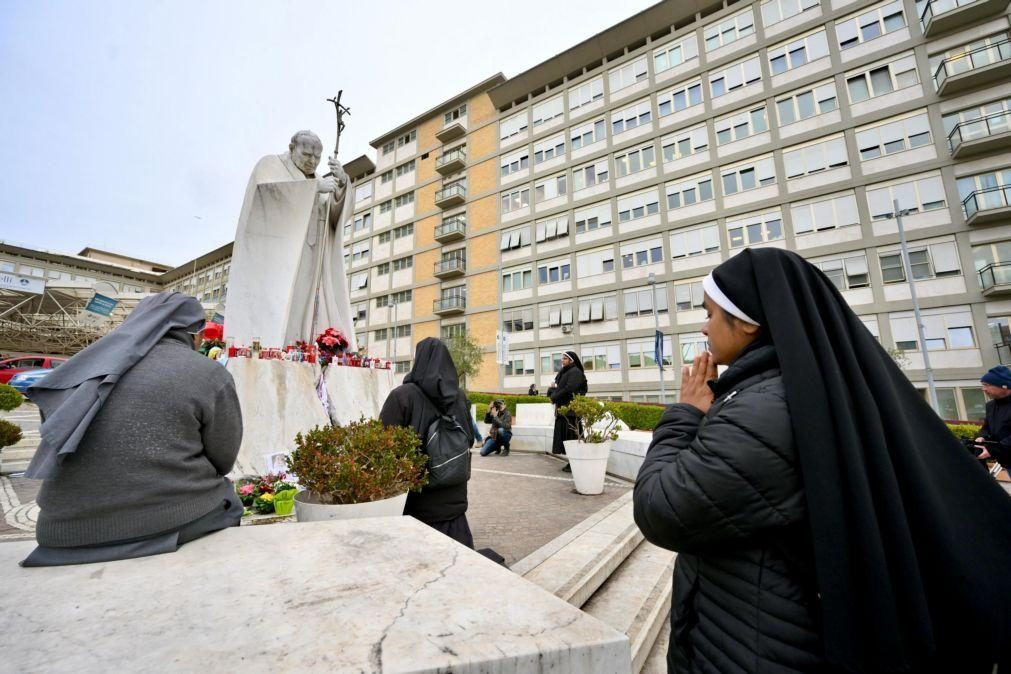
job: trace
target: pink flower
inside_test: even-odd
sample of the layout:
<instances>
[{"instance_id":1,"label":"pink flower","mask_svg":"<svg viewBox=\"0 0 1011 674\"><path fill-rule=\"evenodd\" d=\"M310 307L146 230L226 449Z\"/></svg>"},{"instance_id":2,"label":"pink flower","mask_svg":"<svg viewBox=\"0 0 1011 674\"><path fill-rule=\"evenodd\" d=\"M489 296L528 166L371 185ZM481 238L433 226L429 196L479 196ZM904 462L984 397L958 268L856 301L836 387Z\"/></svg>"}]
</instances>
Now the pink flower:
<instances>
[{"instance_id":1,"label":"pink flower","mask_svg":"<svg viewBox=\"0 0 1011 674\"><path fill-rule=\"evenodd\" d=\"M252 495L255 490L255 486L252 484L245 484L240 487L240 495L245 496Z\"/></svg>"}]
</instances>

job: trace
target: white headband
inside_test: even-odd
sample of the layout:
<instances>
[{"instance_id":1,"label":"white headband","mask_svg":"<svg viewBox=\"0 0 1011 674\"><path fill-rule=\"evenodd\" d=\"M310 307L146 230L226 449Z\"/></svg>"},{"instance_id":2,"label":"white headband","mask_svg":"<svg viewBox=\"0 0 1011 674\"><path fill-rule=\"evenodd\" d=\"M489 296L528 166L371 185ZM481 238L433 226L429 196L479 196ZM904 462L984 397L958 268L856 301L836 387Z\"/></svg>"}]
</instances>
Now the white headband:
<instances>
[{"instance_id":1,"label":"white headband","mask_svg":"<svg viewBox=\"0 0 1011 674\"><path fill-rule=\"evenodd\" d=\"M703 280L703 287L706 294L724 310L739 319L750 324L758 326L760 324L749 316L732 302L719 287L715 281L711 271Z\"/></svg>"}]
</instances>

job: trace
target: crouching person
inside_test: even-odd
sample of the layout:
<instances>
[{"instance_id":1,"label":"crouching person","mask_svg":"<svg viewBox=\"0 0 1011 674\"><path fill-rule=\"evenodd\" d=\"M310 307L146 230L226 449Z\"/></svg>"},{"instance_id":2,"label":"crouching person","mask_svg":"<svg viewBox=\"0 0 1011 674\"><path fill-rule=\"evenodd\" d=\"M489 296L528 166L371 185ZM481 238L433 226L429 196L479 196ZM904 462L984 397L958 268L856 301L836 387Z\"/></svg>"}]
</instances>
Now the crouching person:
<instances>
[{"instance_id":1,"label":"crouching person","mask_svg":"<svg viewBox=\"0 0 1011 674\"><path fill-rule=\"evenodd\" d=\"M145 298L119 327L77 355L32 388L31 396L42 412L41 444L25 476L44 480L37 500L41 509L36 528L37 548L22 562L22 566L49 566L111 561L171 552L190 540L239 523L243 509L226 474L231 471L239 449L242 432L241 413L232 377L224 368L196 352L205 315L197 299L173 291Z\"/></svg>"}]
</instances>

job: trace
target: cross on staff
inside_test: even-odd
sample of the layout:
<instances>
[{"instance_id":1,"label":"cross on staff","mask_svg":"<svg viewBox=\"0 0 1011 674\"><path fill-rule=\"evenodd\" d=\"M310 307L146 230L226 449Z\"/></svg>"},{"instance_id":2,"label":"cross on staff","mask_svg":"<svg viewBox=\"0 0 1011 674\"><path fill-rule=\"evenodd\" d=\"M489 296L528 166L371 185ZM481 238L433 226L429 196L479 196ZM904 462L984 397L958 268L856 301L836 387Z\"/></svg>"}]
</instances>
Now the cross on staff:
<instances>
[{"instance_id":1,"label":"cross on staff","mask_svg":"<svg viewBox=\"0 0 1011 674\"><path fill-rule=\"evenodd\" d=\"M334 157L338 155L341 134L345 127L345 123L343 120L344 115L350 115L350 109L341 104L342 90L339 90L337 96L332 98L327 99L326 101L334 104L337 123L337 130Z\"/></svg>"}]
</instances>

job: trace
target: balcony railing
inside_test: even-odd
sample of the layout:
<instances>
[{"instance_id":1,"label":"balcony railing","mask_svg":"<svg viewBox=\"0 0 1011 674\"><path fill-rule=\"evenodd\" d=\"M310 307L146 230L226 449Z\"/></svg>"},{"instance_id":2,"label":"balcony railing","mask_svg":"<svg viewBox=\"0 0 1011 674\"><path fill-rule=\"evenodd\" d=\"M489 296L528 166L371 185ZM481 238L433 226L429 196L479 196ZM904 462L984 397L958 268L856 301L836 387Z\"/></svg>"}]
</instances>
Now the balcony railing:
<instances>
[{"instance_id":1,"label":"balcony railing","mask_svg":"<svg viewBox=\"0 0 1011 674\"><path fill-rule=\"evenodd\" d=\"M464 168L466 164L466 151L461 148L458 148L440 156L436 163L436 169L442 174L449 174L460 170Z\"/></svg>"},{"instance_id":2,"label":"balcony railing","mask_svg":"<svg viewBox=\"0 0 1011 674\"><path fill-rule=\"evenodd\" d=\"M929 37L960 27L965 26L983 17L1001 12L1007 5L1009 0L931 0L925 3L920 15L920 20L924 36Z\"/></svg>"},{"instance_id":3,"label":"balcony railing","mask_svg":"<svg viewBox=\"0 0 1011 674\"><path fill-rule=\"evenodd\" d=\"M1006 74L1004 66L1011 66L1011 39L1005 39L996 43L974 49L942 60L934 72L934 81L939 95L956 91L1004 78Z\"/></svg>"},{"instance_id":4,"label":"balcony railing","mask_svg":"<svg viewBox=\"0 0 1011 674\"><path fill-rule=\"evenodd\" d=\"M1006 147L1009 140L1007 136L1011 131L1011 111L1002 111L978 119L961 122L954 127L948 136L948 144L953 157L975 154L991 149L996 149ZM985 140L993 142L982 142Z\"/></svg>"},{"instance_id":5,"label":"balcony railing","mask_svg":"<svg viewBox=\"0 0 1011 674\"><path fill-rule=\"evenodd\" d=\"M445 208L463 203L466 199L466 188L462 185L458 184L454 184L437 191L435 197L435 202L437 206Z\"/></svg>"},{"instance_id":6,"label":"balcony railing","mask_svg":"<svg viewBox=\"0 0 1011 674\"><path fill-rule=\"evenodd\" d=\"M987 222L1007 215L1005 209L1011 208L1011 185L988 188L977 190L969 194L962 202L967 224Z\"/></svg>"},{"instance_id":7,"label":"balcony railing","mask_svg":"<svg viewBox=\"0 0 1011 674\"><path fill-rule=\"evenodd\" d=\"M444 277L462 275L466 270L466 262L464 257L449 257L435 263L434 275L438 277Z\"/></svg>"},{"instance_id":8,"label":"balcony railing","mask_svg":"<svg viewBox=\"0 0 1011 674\"><path fill-rule=\"evenodd\" d=\"M466 298L463 296L449 296L434 300L433 311L436 313L452 313L461 312L466 309Z\"/></svg>"},{"instance_id":9,"label":"balcony railing","mask_svg":"<svg viewBox=\"0 0 1011 674\"><path fill-rule=\"evenodd\" d=\"M465 216L459 215L447 219L435 229L435 239L441 242L446 242L464 238L466 234L466 220Z\"/></svg>"},{"instance_id":10,"label":"balcony railing","mask_svg":"<svg viewBox=\"0 0 1011 674\"><path fill-rule=\"evenodd\" d=\"M978 272L982 289L984 295L988 295L1001 294L1011 292L1011 262L995 262L989 264L982 268Z\"/></svg>"}]
</instances>

